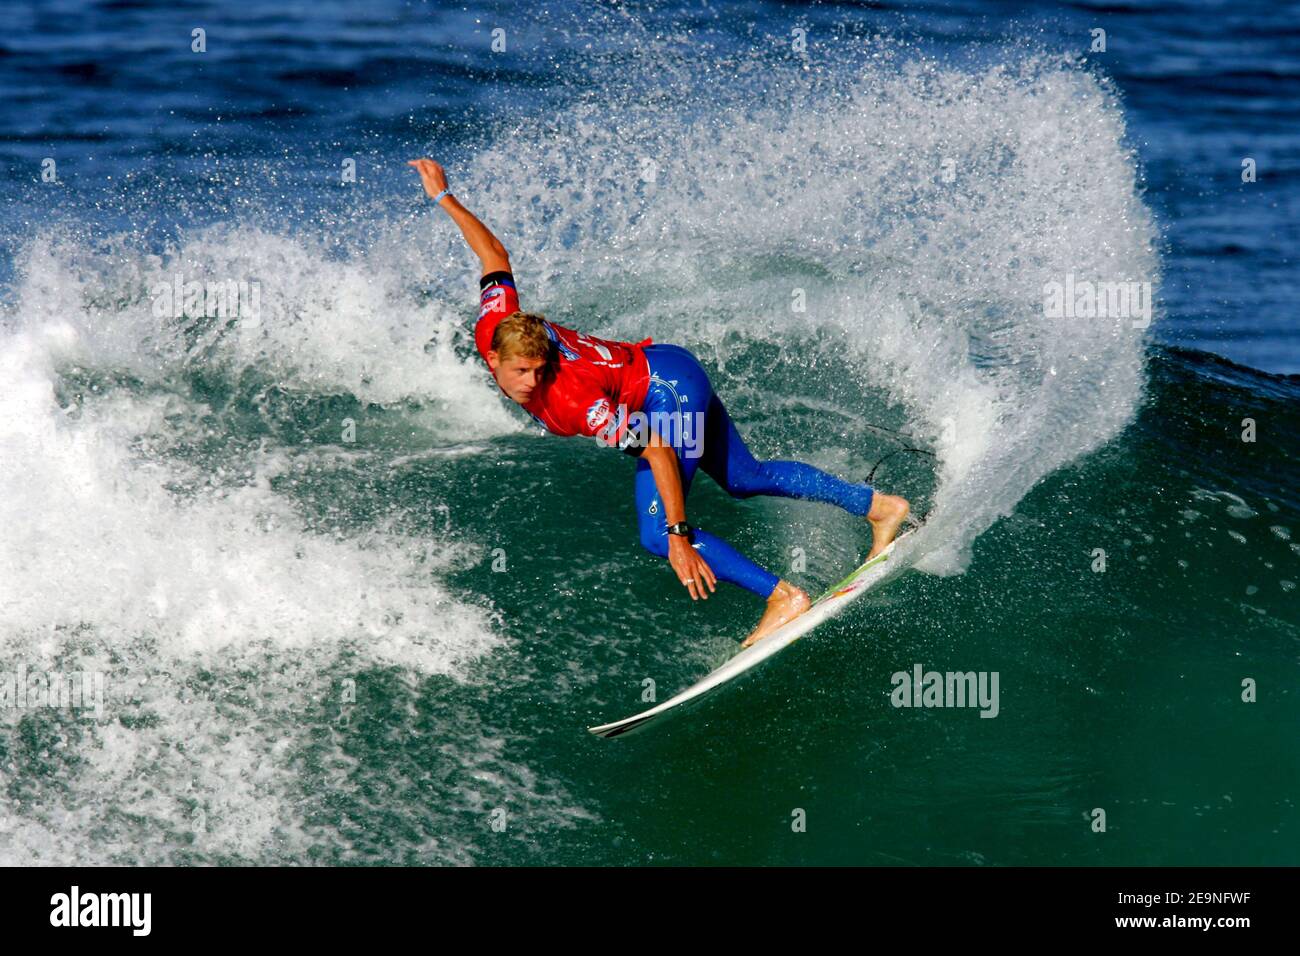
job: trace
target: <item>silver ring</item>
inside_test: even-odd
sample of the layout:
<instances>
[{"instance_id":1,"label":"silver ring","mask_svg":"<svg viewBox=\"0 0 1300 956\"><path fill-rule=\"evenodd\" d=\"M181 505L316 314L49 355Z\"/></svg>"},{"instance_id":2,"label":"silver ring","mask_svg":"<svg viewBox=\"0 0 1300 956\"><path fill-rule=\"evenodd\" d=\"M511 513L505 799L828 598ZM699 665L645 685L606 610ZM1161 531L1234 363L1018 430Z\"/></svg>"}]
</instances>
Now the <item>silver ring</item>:
<instances>
[{"instance_id":1,"label":"silver ring","mask_svg":"<svg viewBox=\"0 0 1300 956\"><path fill-rule=\"evenodd\" d=\"M694 583L695 579L691 578L693 579L685 579L684 583L682 584L687 584Z\"/></svg>"}]
</instances>

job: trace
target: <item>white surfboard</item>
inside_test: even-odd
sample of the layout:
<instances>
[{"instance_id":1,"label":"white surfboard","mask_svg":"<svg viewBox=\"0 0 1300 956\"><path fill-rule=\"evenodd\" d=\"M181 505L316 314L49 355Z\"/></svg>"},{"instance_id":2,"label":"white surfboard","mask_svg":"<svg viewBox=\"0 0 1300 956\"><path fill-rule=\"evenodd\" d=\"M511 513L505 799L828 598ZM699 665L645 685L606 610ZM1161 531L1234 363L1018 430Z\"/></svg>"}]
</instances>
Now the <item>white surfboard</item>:
<instances>
[{"instance_id":1,"label":"white surfboard","mask_svg":"<svg viewBox=\"0 0 1300 956\"><path fill-rule=\"evenodd\" d=\"M842 580L822 593L806 612L735 655L705 677L673 697L643 712L612 723L589 728L589 732L605 738L612 738L642 727L665 713L697 699L754 667L784 649L827 619L839 613L850 603L887 575L892 568L890 563L897 547L918 529L912 528L900 535L880 554L864 563Z\"/></svg>"}]
</instances>

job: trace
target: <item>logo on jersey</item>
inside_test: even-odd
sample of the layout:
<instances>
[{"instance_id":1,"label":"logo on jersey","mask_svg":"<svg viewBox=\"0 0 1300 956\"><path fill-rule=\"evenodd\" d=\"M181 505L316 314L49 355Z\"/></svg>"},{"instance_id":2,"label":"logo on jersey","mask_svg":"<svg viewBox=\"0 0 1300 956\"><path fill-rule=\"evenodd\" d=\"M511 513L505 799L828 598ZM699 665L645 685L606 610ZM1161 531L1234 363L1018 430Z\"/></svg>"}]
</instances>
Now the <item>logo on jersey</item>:
<instances>
[{"instance_id":1,"label":"logo on jersey","mask_svg":"<svg viewBox=\"0 0 1300 956\"><path fill-rule=\"evenodd\" d=\"M481 298L480 318L492 311L505 311L505 287L497 285L483 291Z\"/></svg>"},{"instance_id":2,"label":"logo on jersey","mask_svg":"<svg viewBox=\"0 0 1300 956\"><path fill-rule=\"evenodd\" d=\"M602 397L588 408L586 415L587 424L590 429L594 430L606 420L609 416L610 408L609 399L606 397Z\"/></svg>"},{"instance_id":3,"label":"logo on jersey","mask_svg":"<svg viewBox=\"0 0 1300 956\"><path fill-rule=\"evenodd\" d=\"M625 447L626 443L619 443L618 436L623 427L627 413L627 408L626 404L620 404L615 411L615 413L597 433L597 438L605 444L612 446Z\"/></svg>"},{"instance_id":4,"label":"logo on jersey","mask_svg":"<svg viewBox=\"0 0 1300 956\"><path fill-rule=\"evenodd\" d=\"M605 361L612 361L612 356L608 348L603 345L596 343L590 343Z\"/></svg>"}]
</instances>

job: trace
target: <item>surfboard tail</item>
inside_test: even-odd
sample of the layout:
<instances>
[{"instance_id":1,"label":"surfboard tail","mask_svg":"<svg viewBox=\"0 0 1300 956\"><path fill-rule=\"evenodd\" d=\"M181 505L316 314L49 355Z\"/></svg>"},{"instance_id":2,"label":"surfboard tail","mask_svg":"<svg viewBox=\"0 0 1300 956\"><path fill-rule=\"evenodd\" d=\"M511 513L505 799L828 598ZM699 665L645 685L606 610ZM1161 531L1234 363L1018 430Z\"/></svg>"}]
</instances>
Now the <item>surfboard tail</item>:
<instances>
[{"instance_id":1,"label":"surfboard tail","mask_svg":"<svg viewBox=\"0 0 1300 956\"><path fill-rule=\"evenodd\" d=\"M818 597L809 610L738 653L706 676L668 700L650 709L615 722L588 728L590 733L606 739L622 736L643 727L662 715L680 712L684 705L702 700L710 691L731 681L777 653L849 604L872 586L889 576L888 565L897 545L916 531L915 527L900 535L882 552L861 565Z\"/></svg>"}]
</instances>

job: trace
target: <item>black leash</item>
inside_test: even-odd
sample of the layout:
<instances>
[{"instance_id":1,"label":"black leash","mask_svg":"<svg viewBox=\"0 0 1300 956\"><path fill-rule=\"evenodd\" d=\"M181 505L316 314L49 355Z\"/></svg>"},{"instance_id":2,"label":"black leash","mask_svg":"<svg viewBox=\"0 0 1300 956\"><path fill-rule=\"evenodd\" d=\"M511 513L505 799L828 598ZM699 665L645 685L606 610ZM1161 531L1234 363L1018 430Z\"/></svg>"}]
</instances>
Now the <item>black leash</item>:
<instances>
[{"instance_id":1,"label":"black leash","mask_svg":"<svg viewBox=\"0 0 1300 956\"><path fill-rule=\"evenodd\" d=\"M880 465L896 455L907 452L925 455L937 459L936 455L928 450L908 445L903 445L880 458L872 467L867 476L864 483L872 485L875 474ZM902 441L902 433L897 431L870 424L865 422L867 428L894 436L896 440ZM931 513L927 510L926 514L916 519L919 525L925 523Z\"/></svg>"}]
</instances>

